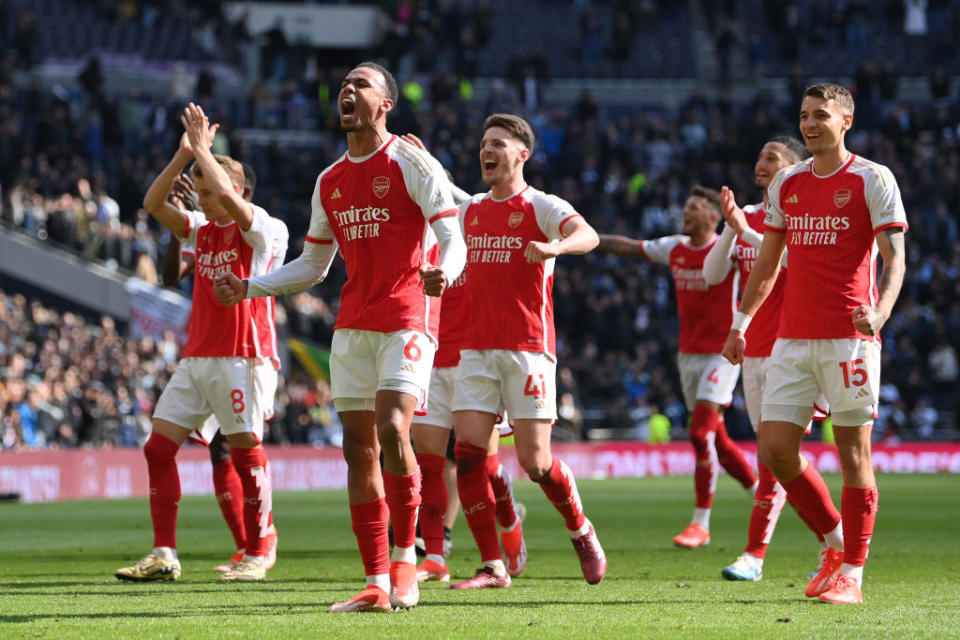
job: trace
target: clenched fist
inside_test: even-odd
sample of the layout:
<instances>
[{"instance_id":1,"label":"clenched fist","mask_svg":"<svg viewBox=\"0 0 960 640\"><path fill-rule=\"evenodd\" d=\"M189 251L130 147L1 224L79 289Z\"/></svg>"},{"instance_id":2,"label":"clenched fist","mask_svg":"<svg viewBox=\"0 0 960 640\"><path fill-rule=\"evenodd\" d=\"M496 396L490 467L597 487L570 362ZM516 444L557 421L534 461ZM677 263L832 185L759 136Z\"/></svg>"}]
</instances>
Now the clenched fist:
<instances>
[{"instance_id":1,"label":"clenched fist","mask_svg":"<svg viewBox=\"0 0 960 640\"><path fill-rule=\"evenodd\" d=\"M214 292L220 302L226 306L234 306L242 300L246 298L247 288L247 284L246 280L240 280L237 276L232 273L224 273L217 276L214 282L213 287Z\"/></svg>"}]
</instances>

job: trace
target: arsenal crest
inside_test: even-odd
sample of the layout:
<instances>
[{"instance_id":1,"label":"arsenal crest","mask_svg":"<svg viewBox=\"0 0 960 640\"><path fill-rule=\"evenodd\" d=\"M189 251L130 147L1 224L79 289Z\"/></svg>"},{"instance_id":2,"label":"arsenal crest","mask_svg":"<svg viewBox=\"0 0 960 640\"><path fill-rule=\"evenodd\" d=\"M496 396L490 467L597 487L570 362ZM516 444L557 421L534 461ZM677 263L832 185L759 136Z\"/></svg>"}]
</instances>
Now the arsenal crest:
<instances>
[{"instance_id":1,"label":"arsenal crest","mask_svg":"<svg viewBox=\"0 0 960 640\"><path fill-rule=\"evenodd\" d=\"M844 207L850 200L852 195L850 189L841 189L834 192L834 204L839 208Z\"/></svg>"},{"instance_id":2,"label":"arsenal crest","mask_svg":"<svg viewBox=\"0 0 960 640\"><path fill-rule=\"evenodd\" d=\"M374 195L379 198L385 197L389 190L390 186L390 178L383 176L379 176L374 178L372 183Z\"/></svg>"},{"instance_id":3,"label":"arsenal crest","mask_svg":"<svg viewBox=\"0 0 960 640\"><path fill-rule=\"evenodd\" d=\"M507 221L509 227L513 229L517 228L522 222L525 214L521 211L514 211L509 214Z\"/></svg>"},{"instance_id":4,"label":"arsenal crest","mask_svg":"<svg viewBox=\"0 0 960 640\"><path fill-rule=\"evenodd\" d=\"M225 230L224 235L224 242L227 244L233 244L236 231L236 226L232 225L227 229Z\"/></svg>"}]
</instances>

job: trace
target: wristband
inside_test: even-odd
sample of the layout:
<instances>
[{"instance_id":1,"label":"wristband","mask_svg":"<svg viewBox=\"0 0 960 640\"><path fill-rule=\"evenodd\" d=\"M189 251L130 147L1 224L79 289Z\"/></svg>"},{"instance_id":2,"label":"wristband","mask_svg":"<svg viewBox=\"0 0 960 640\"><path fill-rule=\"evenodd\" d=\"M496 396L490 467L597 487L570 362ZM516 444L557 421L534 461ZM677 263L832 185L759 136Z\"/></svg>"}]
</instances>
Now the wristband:
<instances>
[{"instance_id":1,"label":"wristband","mask_svg":"<svg viewBox=\"0 0 960 640\"><path fill-rule=\"evenodd\" d=\"M753 318L749 315L740 311L737 311L734 316L730 331L737 331L744 333L747 329L752 319Z\"/></svg>"}]
</instances>

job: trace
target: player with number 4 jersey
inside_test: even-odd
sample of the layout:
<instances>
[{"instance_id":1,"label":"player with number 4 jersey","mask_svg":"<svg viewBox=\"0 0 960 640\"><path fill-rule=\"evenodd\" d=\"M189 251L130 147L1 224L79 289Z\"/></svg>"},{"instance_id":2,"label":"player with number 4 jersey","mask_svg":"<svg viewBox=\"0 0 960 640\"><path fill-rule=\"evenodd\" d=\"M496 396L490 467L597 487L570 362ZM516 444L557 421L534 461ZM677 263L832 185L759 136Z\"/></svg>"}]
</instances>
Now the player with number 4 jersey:
<instances>
[{"instance_id":1,"label":"player with number 4 jersey","mask_svg":"<svg viewBox=\"0 0 960 640\"><path fill-rule=\"evenodd\" d=\"M689 427L690 439L696 453L695 484L696 504L691 522L673 541L678 546L693 548L710 543L710 517L719 469L721 465L751 494L756 490L756 477L740 449L727 433L722 413L730 403L740 368L727 362L720 354L724 338L724 327L736 309L738 274L730 260L724 260L715 284L709 286L703 277L703 266L706 255L718 240L715 232L720 216L719 193L696 185L684 205L682 234L641 241L620 236L600 235L600 250L628 257L638 257L670 266L674 281L680 325L678 364L685 405L692 414Z\"/></svg>"},{"instance_id":2,"label":"player with number 4 jersey","mask_svg":"<svg viewBox=\"0 0 960 640\"><path fill-rule=\"evenodd\" d=\"M761 241L767 200L766 188L778 171L809 157L809 153L799 140L784 136L770 139L759 152L754 171L756 184L764 189L763 203L738 208L732 191L725 186L721 191L721 205L726 224L717 242L709 251L704 262L704 278L710 284L716 284L723 280L728 260L733 260L739 270L741 282L746 282L753 267ZM767 548L787 498L785 490L780 486L769 467L761 459L758 463L758 484L748 528L748 544L736 561L722 570L722 576L729 580L758 581L762 579L762 569ZM744 397L750 422L755 432L760 421L761 396L771 361L770 357L780 322L786 271L782 269L773 290L759 310L747 333L748 346L742 368ZM821 545L821 561L827 548L822 535L818 535ZM823 412L827 406L825 399L818 399L816 407ZM815 526L800 513L810 528L815 530Z\"/></svg>"},{"instance_id":3,"label":"player with number 4 jersey","mask_svg":"<svg viewBox=\"0 0 960 640\"><path fill-rule=\"evenodd\" d=\"M450 185L442 167L432 156L386 131L386 120L398 97L397 83L386 68L366 61L352 69L343 80L338 100L341 129L346 133L348 152L319 174L313 196L311 221L302 255L275 272L245 281L227 276L218 282L218 295L225 304L235 304L247 298L300 291L323 279L338 248L348 271L331 348L331 389L344 429L343 453L348 466L348 491L352 521L366 575L367 587L355 596L330 608L333 612L378 611L415 606L420 599L416 575L415 536L416 513L421 502L421 476L410 440L410 427L414 412L422 409L427 398L439 319L438 298L461 273L465 259L465 248ZM391 559L387 536L388 518L394 530L394 551Z\"/></svg>"},{"instance_id":4,"label":"player with number 4 jersey","mask_svg":"<svg viewBox=\"0 0 960 640\"><path fill-rule=\"evenodd\" d=\"M765 237L723 351L731 362L742 363L745 349L744 333L775 282L784 249L790 252L780 327L764 389L758 440L760 458L769 466L796 506L811 519L830 547L820 570L806 588L806 595L831 603L854 604L862 602L862 575L877 512L878 493L870 457L871 434L880 385L880 331L898 297L905 271L904 231L908 225L896 181L888 168L857 156L845 148L845 135L854 122L854 100L846 87L823 82L806 88L800 108L800 131L813 158L781 170L769 184ZM813 403L821 392L827 397L833 417L834 433L844 481L840 518L821 475L799 454L803 429L813 413ZM884 259L879 288L876 279L878 253Z\"/></svg>"},{"instance_id":5,"label":"player with number 4 jersey","mask_svg":"<svg viewBox=\"0 0 960 640\"><path fill-rule=\"evenodd\" d=\"M597 234L569 203L528 186L523 179L523 166L533 151L534 137L528 122L514 115L493 114L484 121L480 158L483 181L492 188L460 205L468 253L466 286L471 300L472 324L462 346L453 403L458 492L466 519L480 551L483 565L472 578L451 585L455 589L510 587L512 577L504 564L497 538L495 499L487 472L488 445L498 414L505 409L513 422L518 461L563 517L586 579L591 585L602 581L607 563L594 528L584 513L572 472L550 449L551 430L556 418L556 353L552 298L553 267L557 255L586 253L596 247Z\"/></svg>"}]
</instances>

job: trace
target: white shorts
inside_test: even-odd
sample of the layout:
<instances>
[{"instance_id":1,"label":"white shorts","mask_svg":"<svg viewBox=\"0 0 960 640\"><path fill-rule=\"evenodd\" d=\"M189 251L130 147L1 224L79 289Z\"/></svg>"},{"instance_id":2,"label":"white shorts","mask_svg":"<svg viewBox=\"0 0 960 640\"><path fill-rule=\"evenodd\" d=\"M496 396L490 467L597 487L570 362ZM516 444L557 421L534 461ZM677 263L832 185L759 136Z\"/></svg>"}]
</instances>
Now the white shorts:
<instances>
[{"instance_id":1,"label":"white shorts","mask_svg":"<svg viewBox=\"0 0 960 640\"><path fill-rule=\"evenodd\" d=\"M761 413L762 397L766 378L771 362L771 357L745 357L742 369L742 382L745 402L750 422L755 432L761 420ZM829 412L825 396L821 393L814 405L814 417L821 419L825 418ZM810 433L812 429L812 422L807 422L806 433Z\"/></svg>"},{"instance_id":2,"label":"white shorts","mask_svg":"<svg viewBox=\"0 0 960 640\"><path fill-rule=\"evenodd\" d=\"M453 417L452 410L457 367L435 367L432 372L426 409L426 414L415 419L418 424L424 424L452 430L453 426Z\"/></svg>"},{"instance_id":3,"label":"white shorts","mask_svg":"<svg viewBox=\"0 0 960 640\"><path fill-rule=\"evenodd\" d=\"M836 426L863 426L871 423L874 418L879 397L880 365L880 342L851 339L778 339L774 346L763 395L762 412L765 420L784 421L802 425L809 421L821 392L826 398Z\"/></svg>"},{"instance_id":4,"label":"white shorts","mask_svg":"<svg viewBox=\"0 0 960 640\"><path fill-rule=\"evenodd\" d=\"M453 411L472 410L502 415L505 409L512 420L523 419L556 420L556 361L542 353L506 350L462 350L457 372L453 406Z\"/></svg>"},{"instance_id":5,"label":"white shorts","mask_svg":"<svg viewBox=\"0 0 960 640\"><path fill-rule=\"evenodd\" d=\"M236 357L192 357L181 360L160 397L154 410L154 418L165 420L187 429L205 429L201 435L207 443L219 427L225 435L240 433L252 433L262 441L265 420L272 411L277 384L277 372L271 362L258 363L256 359ZM208 420L212 416L216 421Z\"/></svg>"},{"instance_id":6,"label":"white shorts","mask_svg":"<svg viewBox=\"0 0 960 640\"><path fill-rule=\"evenodd\" d=\"M703 400L725 406L731 403L740 369L739 365L733 365L720 354L696 354L678 353L678 366L685 405L689 411L693 411L696 401Z\"/></svg>"},{"instance_id":7,"label":"white shorts","mask_svg":"<svg viewBox=\"0 0 960 640\"><path fill-rule=\"evenodd\" d=\"M412 330L406 330L388 333L350 329L339 329L334 331L330 355L331 388L335 406L338 412L349 411L374 411L376 393L380 390L391 390L406 393L418 399L417 415L422 415L426 406L433 360L436 349L436 343L424 333Z\"/></svg>"}]
</instances>

